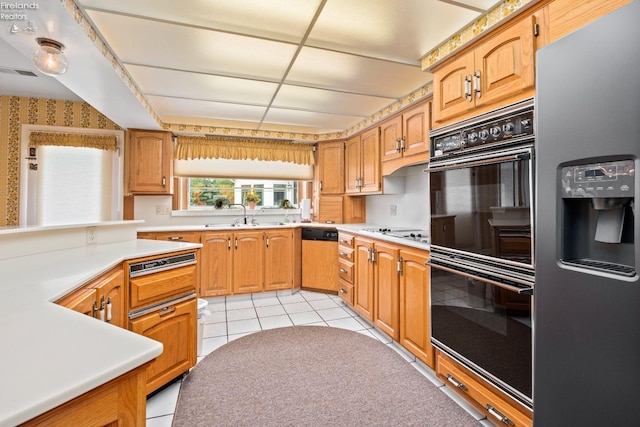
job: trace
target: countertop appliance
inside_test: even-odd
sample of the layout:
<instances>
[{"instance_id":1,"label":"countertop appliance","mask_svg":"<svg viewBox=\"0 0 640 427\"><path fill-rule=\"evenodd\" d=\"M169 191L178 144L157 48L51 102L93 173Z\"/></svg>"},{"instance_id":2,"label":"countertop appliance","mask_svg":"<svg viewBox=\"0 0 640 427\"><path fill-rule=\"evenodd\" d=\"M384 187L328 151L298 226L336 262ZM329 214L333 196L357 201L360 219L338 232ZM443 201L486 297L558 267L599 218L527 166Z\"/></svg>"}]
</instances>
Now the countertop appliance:
<instances>
[{"instance_id":1,"label":"countertop appliance","mask_svg":"<svg viewBox=\"0 0 640 427\"><path fill-rule=\"evenodd\" d=\"M434 346L528 408L532 408L532 320L534 280L535 276L532 231L534 227L533 178L535 136L533 99L528 99L431 132L431 147L434 154L426 170L429 175L433 237L429 264L431 268L431 340Z\"/></svg>"},{"instance_id":2,"label":"countertop appliance","mask_svg":"<svg viewBox=\"0 0 640 427\"><path fill-rule=\"evenodd\" d=\"M301 230L302 279L301 286L304 289L311 289L337 293L338 287L338 231L334 228L303 227Z\"/></svg>"},{"instance_id":3,"label":"countertop appliance","mask_svg":"<svg viewBox=\"0 0 640 427\"><path fill-rule=\"evenodd\" d=\"M640 220L635 209L640 199L640 185L637 171L640 163L640 53L637 43L640 39L640 1L636 0L538 51L536 97L538 143L536 153L537 223L542 225L536 231L536 300L534 318L534 426L603 425L635 422L640 393L640 280L637 272L640 261Z\"/></svg>"}]
</instances>

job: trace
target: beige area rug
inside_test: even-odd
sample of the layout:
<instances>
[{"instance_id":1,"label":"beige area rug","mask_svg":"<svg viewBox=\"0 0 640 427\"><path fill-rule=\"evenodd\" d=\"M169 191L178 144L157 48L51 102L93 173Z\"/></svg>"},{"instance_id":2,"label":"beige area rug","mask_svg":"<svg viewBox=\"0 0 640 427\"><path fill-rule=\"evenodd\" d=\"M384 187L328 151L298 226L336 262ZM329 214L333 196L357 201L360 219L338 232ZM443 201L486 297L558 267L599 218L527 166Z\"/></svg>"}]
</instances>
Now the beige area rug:
<instances>
[{"instance_id":1,"label":"beige area rug","mask_svg":"<svg viewBox=\"0 0 640 427\"><path fill-rule=\"evenodd\" d=\"M235 340L221 347L204 358L185 378L180 391L173 423L173 427L216 426L376 426L477 426L481 424L455 403L392 349L376 340L356 332L336 328L317 326L296 326L258 332Z\"/></svg>"}]
</instances>

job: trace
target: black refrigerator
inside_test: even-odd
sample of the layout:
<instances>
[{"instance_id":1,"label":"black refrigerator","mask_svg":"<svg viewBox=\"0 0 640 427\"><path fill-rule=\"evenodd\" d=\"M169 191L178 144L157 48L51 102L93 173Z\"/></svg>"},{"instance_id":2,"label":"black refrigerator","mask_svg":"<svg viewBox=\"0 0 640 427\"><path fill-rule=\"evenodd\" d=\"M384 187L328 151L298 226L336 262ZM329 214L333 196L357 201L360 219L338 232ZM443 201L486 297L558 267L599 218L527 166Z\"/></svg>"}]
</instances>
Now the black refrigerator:
<instances>
[{"instance_id":1,"label":"black refrigerator","mask_svg":"<svg viewBox=\"0 0 640 427\"><path fill-rule=\"evenodd\" d=\"M640 417L640 284L638 269L640 265L639 176L636 172L640 162L640 0L636 0L539 50L537 60L535 109L537 126L535 187L536 197L535 268L533 405L535 426L581 426L638 425Z\"/></svg>"}]
</instances>

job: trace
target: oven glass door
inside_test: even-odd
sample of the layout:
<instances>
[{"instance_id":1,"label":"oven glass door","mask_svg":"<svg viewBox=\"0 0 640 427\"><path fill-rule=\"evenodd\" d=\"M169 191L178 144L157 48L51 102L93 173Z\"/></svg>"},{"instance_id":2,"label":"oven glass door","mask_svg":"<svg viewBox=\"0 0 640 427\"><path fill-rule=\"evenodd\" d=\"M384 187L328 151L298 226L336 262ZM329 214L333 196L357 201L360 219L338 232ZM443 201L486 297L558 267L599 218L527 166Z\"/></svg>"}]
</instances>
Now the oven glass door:
<instances>
[{"instance_id":1,"label":"oven glass door","mask_svg":"<svg viewBox=\"0 0 640 427\"><path fill-rule=\"evenodd\" d=\"M444 166L428 168L430 178L431 242L434 248L445 248L484 258L520 265L533 268L532 252L532 170L531 149L525 149L505 155L498 153L478 159L474 158Z\"/></svg>"},{"instance_id":2,"label":"oven glass door","mask_svg":"<svg viewBox=\"0 0 640 427\"><path fill-rule=\"evenodd\" d=\"M486 280L466 276L448 268L431 264L431 308L432 340L433 344L523 403L532 406L532 295L520 294L509 286L503 287Z\"/></svg>"}]
</instances>

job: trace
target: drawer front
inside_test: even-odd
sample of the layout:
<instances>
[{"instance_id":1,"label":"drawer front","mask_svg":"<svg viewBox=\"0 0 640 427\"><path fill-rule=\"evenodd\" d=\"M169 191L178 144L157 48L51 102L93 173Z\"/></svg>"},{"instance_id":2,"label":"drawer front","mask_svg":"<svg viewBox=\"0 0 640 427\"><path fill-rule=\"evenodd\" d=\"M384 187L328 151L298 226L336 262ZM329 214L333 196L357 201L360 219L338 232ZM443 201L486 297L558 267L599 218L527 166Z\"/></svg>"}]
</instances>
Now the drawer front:
<instances>
[{"instance_id":1,"label":"drawer front","mask_svg":"<svg viewBox=\"0 0 640 427\"><path fill-rule=\"evenodd\" d=\"M196 290L196 265L191 265L151 274L130 279L130 309L135 309L161 302Z\"/></svg>"},{"instance_id":2,"label":"drawer front","mask_svg":"<svg viewBox=\"0 0 640 427\"><path fill-rule=\"evenodd\" d=\"M338 248L338 255L340 260L345 260L351 262L353 262L354 258L354 250L351 248L340 245Z\"/></svg>"},{"instance_id":3,"label":"drawer front","mask_svg":"<svg viewBox=\"0 0 640 427\"><path fill-rule=\"evenodd\" d=\"M339 234L339 238L338 240L340 245L348 247L353 248L353 241L354 237L355 236L341 232Z\"/></svg>"},{"instance_id":4,"label":"drawer front","mask_svg":"<svg viewBox=\"0 0 640 427\"><path fill-rule=\"evenodd\" d=\"M338 287L338 294L345 302L351 306L355 305L354 304L354 298L353 289L354 289L353 285L346 282L342 280L339 280Z\"/></svg>"},{"instance_id":5,"label":"drawer front","mask_svg":"<svg viewBox=\"0 0 640 427\"><path fill-rule=\"evenodd\" d=\"M353 263L342 259L340 259L338 264L339 268L339 277L348 283L353 284Z\"/></svg>"},{"instance_id":6,"label":"drawer front","mask_svg":"<svg viewBox=\"0 0 640 427\"><path fill-rule=\"evenodd\" d=\"M495 393L488 387L484 385L482 380L472 375L445 356L438 352L436 370L437 375L450 387L469 400L488 417L491 421L500 425L504 424L516 427L528 427L532 426L532 422L531 415L528 415L518 409L518 404L502 397Z\"/></svg>"}]
</instances>

